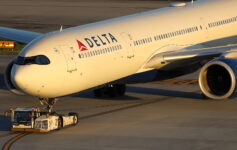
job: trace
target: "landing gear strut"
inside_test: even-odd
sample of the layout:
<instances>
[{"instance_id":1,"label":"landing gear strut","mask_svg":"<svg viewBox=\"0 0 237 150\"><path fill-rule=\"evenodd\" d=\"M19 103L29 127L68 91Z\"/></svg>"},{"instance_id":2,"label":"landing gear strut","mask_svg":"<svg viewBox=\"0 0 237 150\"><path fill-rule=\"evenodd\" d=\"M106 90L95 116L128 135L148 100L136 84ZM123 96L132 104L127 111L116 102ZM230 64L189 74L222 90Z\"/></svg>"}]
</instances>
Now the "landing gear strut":
<instances>
[{"instance_id":1,"label":"landing gear strut","mask_svg":"<svg viewBox=\"0 0 237 150\"><path fill-rule=\"evenodd\" d=\"M110 97L123 96L125 94L126 90L126 85L124 84L115 84L113 85L109 85L106 87L94 90L94 96L97 97L107 96Z\"/></svg>"},{"instance_id":2,"label":"landing gear strut","mask_svg":"<svg viewBox=\"0 0 237 150\"><path fill-rule=\"evenodd\" d=\"M54 105L55 105L58 99L54 98L40 98L40 103L41 105L45 105L48 112L51 113Z\"/></svg>"}]
</instances>

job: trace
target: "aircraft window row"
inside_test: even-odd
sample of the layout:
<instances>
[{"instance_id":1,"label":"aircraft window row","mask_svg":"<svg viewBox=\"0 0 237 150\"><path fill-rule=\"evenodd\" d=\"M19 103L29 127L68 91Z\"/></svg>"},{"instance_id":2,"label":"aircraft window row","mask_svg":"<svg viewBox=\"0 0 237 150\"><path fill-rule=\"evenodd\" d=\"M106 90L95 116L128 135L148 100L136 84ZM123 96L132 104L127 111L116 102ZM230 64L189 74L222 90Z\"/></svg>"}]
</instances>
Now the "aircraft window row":
<instances>
[{"instance_id":1,"label":"aircraft window row","mask_svg":"<svg viewBox=\"0 0 237 150\"><path fill-rule=\"evenodd\" d=\"M152 41L152 38L145 38L140 40L134 41L134 44L135 46L144 44L149 43L153 42Z\"/></svg>"},{"instance_id":2,"label":"aircraft window row","mask_svg":"<svg viewBox=\"0 0 237 150\"><path fill-rule=\"evenodd\" d=\"M223 25L226 24L233 23L231 22L236 22L237 21L237 17L232 17L234 18L231 18L219 21L213 22L208 24L210 28Z\"/></svg>"},{"instance_id":3,"label":"aircraft window row","mask_svg":"<svg viewBox=\"0 0 237 150\"><path fill-rule=\"evenodd\" d=\"M187 34L193 32L195 32L199 30L198 27L191 27L189 28L188 28L180 30L173 32L168 33L155 36L154 37L155 40L161 40L177 36Z\"/></svg>"},{"instance_id":4,"label":"aircraft window row","mask_svg":"<svg viewBox=\"0 0 237 150\"><path fill-rule=\"evenodd\" d=\"M88 52L79 54L79 56L78 54L79 58L85 58L95 56L104 54L114 52L122 49L122 46L120 45L115 45L117 46L113 46L101 49Z\"/></svg>"}]
</instances>

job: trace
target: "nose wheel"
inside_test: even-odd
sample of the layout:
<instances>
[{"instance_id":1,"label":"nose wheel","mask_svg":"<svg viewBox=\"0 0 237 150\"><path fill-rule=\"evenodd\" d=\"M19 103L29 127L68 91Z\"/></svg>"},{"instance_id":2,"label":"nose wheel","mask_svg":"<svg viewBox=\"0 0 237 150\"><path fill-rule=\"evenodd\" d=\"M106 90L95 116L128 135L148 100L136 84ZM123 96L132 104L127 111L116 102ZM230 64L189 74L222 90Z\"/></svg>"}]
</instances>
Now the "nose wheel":
<instances>
[{"instance_id":1,"label":"nose wheel","mask_svg":"<svg viewBox=\"0 0 237 150\"><path fill-rule=\"evenodd\" d=\"M44 106L46 106L47 111L50 113L52 112L53 108L53 107L56 103L58 100L57 98L40 98L39 101L40 99L40 104Z\"/></svg>"}]
</instances>

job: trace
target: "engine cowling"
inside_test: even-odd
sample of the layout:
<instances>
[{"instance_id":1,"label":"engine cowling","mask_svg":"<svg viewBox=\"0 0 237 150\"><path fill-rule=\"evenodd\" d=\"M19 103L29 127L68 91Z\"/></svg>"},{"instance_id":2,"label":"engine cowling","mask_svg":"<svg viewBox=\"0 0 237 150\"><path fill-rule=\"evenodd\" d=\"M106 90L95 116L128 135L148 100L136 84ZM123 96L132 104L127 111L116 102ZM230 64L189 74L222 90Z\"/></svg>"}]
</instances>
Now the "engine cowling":
<instances>
[{"instance_id":1,"label":"engine cowling","mask_svg":"<svg viewBox=\"0 0 237 150\"><path fill-rule=\"evenodd\" d=\"M237 59L227 59L223 57L224 58L219 58L212 61L206 64L202 67L200 72L199 75L199 85L203 93L208 97L212 99L224 99L228 98L235 92L236 88L237 65Z\"/></svg>"},{"instance_id":2,"label":"engine cowling","mask_svg":"<svg viewBox=\"0 0 237 150\"><path fill-rule=\"evenodd\" d=\"M15 94L20 95L26 95L16 87L15 86L12 82L11 79L11 74L12 68L14 64L14 60L12 60L7 66L5 70L4 77L5 84L10 91Z\"/></svg>"}]
</instances>

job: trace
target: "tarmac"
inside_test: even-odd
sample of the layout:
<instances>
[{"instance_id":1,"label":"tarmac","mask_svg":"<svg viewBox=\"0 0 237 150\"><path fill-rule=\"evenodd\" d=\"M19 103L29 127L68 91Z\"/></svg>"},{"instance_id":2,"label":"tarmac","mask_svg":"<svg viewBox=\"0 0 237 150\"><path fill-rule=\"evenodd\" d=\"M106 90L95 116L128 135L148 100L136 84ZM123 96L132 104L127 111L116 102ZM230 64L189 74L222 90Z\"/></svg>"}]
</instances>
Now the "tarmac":
<instances>
[{"instance_id":1,"label":"tarmac","mask_svg":"<svg viewBox=\"0 0 237 150\"><path fill-rule=\"evenodd\" d=\"M14 56L0 56L0 148L7 149L6 144L13 139L13 142L9 149L14 150L49 150L53 149L62 150L66 149L93 150L224 150L236 150L237 146L237 104L236 97L226 100L219 101L204 99L197 83L192 79L197 79L198 72L187 76L179 77L192 82L177 82L177 79L161 82L157 82L142 84L128 85L126 96L115 98L104 98L98 99L93 97L92 91L88 91L61 98L55 108L58 113L78 112L80 117L80 121L78 125L53 132L45 134L34 133L23 135L19 138L13 138L20 134L9 132L10 126L10 119L1 114L11 108L22 107L31 107L40 106L38 99L30 96L18 96L11 93L6 89L3 80L3 76L4 68ZM167 6L167 1L128 1L123 0L119 1L97 1L55 0L39 1L7 0L0 3L0 26L4 26L13 27L42 32L46 32L58 29L60 24L77 25L85 24L91 22L134 13L161 7ZM10 9L15 11L6 11Z\"/></svg>"},{"instance_id":2,"label":"tarmac","mask_svg":"<svg viewBox=\"0 0 237 150\"><path fill-rule=\"evenodd\" d=\"M139 0L39 0L1 0L0 11L1 16L0 21L0 26L4 26L33 31L40 32L47 32L55 30L59 30L62 24L64 28L86 24L98 21L112 18L141 12L159 8L167 6L170 1L164 0L155 1Z\"/></svg>"}]
</instances>

